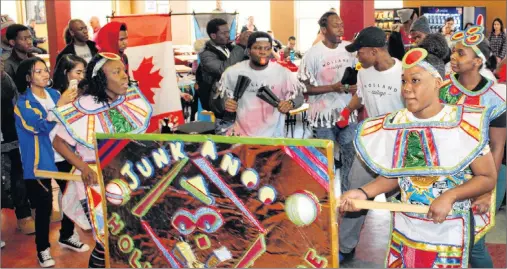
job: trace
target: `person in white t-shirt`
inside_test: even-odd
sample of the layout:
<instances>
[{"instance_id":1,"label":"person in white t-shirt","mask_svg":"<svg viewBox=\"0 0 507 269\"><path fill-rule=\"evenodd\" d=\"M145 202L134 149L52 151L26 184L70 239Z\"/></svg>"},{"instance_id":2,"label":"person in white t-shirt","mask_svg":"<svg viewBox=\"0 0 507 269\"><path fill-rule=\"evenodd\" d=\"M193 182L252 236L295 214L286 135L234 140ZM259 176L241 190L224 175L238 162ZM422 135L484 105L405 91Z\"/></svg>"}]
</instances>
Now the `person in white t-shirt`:
<instances>
[{"instance_id":1,"label":"person in white t-shirt","mask_svg":"<svg viewBox=\"0 0 507 269\"><path fill-rule=\"evenodd\" d=\"M270 35L264 32L256 32L251 34L248 40L247 50L251 60L242 61L228 68L224 73L219 83L218 93L222 96L226 96L225 107L226 112L236 113L236 118L234 124L228 129L227 134L232 135L255 137L284 137L285 115L289 110L300 107L303 102L302 92L304 91L304 86L289 70L275 62L269 61L269 57L272 47L272 40ZM243 76L248 77L251 81L241 98L237 102L234 98L234 92L239 76ZM280 101L277 108L257 96L258 91L262 87L267 87Z\"/></svg>"},{"instance_id":2,"label":"person in white t-shirt","mask_svg":"<svg viewBox=\"0 0 507 269\"><path fill-rule=\"evenodd\" d=\"M336 124L342 128L348 125L349 115L358 109L364 106L369 117L375 117L403 109L405 107L401 92L402 83L401 78L403 72L401 62L389 54L385 39L385 35L384 31L376 27L367 27L361 31L353 43L347 46L346 50L350 52L357 52L358 59L362 66L357 75L357 92L347 106L341 113L340 119ZM357 212L359 213L345 214L340 225L339 239L340 245L340 262L346 262L352 258L359 239L360 232L367 212ZM346 178L342 178L342 190L343 192L360 187L374 180L375 176L373 172L365 166L361 160L356 157Z\"/></svg>"},{"instance_id":3,"label":"person in white t-shirt","mask_svg":"<svg viewBox=\"0 0 507 269\"><path fill-rule=\"evenodd\" d=\"M400 61L389 54L385 38L385 33L379 27L368 27L362 30L354 42L345 48L350 52L357 52L357 56L362 68L358 71L357 86L357 91L347 106L342 110L340 118L337 124L342 127L347 126L349 118L348 115L353 114L354 111L364 106L369 117L375 117L405 108L400 90L401 84L402 65Z\"/></svg>"},{"instance_id":4,"label":"person in white t-shirt","mask_svg":"<svg viewBox=\"0 0 507 269\"><path fill-rule=\"evenodd\" d=\"M332 140L338 142L340 154L341 166L340 173L342 177L347 174L352 162L355 151L352 142L356 126L352 125L339 130L334 124L338 119L341 111L347 105L351 98L351 94L345 92L346 90L341 81L346 68L355 65L355 55L346 51L345 48L351 42L341 40L344 33L344 27L342 19L333 11L329 11L322 15L319 21L320 30L325 39L319 42L307 51L302 60L299 68L298 77L306 86L306 94L309 95L308 102L310 106L308 113L308 120L313 129L313 134L315 138Z\"/></svg>"}]
</instances>

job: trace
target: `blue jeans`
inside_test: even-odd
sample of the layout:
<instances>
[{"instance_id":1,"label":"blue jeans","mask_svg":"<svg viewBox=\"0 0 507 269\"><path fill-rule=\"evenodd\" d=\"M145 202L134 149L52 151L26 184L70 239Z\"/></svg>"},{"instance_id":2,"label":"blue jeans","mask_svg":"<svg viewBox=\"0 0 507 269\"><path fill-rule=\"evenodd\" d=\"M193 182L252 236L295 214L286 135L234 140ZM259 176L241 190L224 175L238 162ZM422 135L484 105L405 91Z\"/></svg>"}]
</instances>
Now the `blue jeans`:
<instances>
[{"instance_id":1,"label":"blue jeans","mask_svg":"<svg viewBox=\"0 0 507 269\"><path fill-rule=\"evenodd\" d=\"M496 211L498 211L504 198L506 194L506 165L501 164L500 171L499 170L498 176L496 188L497 188L496 199Z\"/></svg>"},{"instance_id":2,"label":"blue jeans","mask_svg":"<svg viewBox=\"0 0 507 269\"><path fill-rule=\"evenodd\" d=\"M493 268L493 263L490 255L487 249L485 244L485 240L486 236L485 235L482 239L475 243L472 252L470 259L470 266L474 268ZM505 189L506 181L505 175L506 171L506 166L502 164L498 175L496 189L497 187L496 200L496 211L498 211L501 204L506 193L506 187Z\"/></svg>"},{"instance_id":3,"label":"blue jeans","mask_svg":"<svg viewBox=\"0 0 507 269\"><path fill-rule=\"evenodd\" d=\"M493 268L493 263L490 255L486 247L485 243L485 239L486 237L485 236L482 238L474 244L472 249L469 263L469 267L476 268Z\"/></svg>"},{"instance_id":4,"label":"blue jeans","mask_svg":"<svg viewBox=\"0 0 507 269\"><path fill-rule=\"evenodd\" d=\"M313 129L314 138L331 140L339 145L340 159L342 166L340 170L341 188L344 189L344 183L346 183L348 175L353 163L355 154L355 149L353 143L354 138L355 138L357 123L350 123L347 127L343 128L339 128L335 126L331 128L321 127L317 127Z\"/></svg>"}]
</instances>

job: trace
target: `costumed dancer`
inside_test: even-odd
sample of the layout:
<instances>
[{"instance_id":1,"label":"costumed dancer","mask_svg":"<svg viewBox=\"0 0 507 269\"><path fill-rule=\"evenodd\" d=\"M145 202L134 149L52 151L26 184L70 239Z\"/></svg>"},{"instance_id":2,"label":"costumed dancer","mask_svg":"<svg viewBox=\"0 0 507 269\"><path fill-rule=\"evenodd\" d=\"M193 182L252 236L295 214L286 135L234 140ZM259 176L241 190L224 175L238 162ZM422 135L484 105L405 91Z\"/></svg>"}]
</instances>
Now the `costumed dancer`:
<instances>
[{"instance_id":1,"label":"costumed dancer","mask_svg":"<svg viewBox=\"0 0 507 269\"><path fill-rule=\"evenodd\" d=\"M506 113L506 85L497 83L483 74L486 72L495 77L487 68L492 65L496 66L496 58L491 53L488 40L484 37L483 26L473 26L464 31L455 33L451 38L453 45L453 52L451 56L451 67L454 73L450 75L449 79L440 90L440 99L442 103L451 104L463 104L472 106L493 107L492 120L489 124L489 144L497 173L500 168L504 154L506 136ZM493 263L485 245L484 235L494 226L495 213L500 205L495 206L496 200L496 190L477 198L473 203L476 223L475 230L476 234L475 243L470 262L473 267L488 268L493 267ZM497 181L498 186L503 190L506 182ZM428 40L429 44L435 40ZM503 196L503 192L498 193Z\"/></svg>"},{"instance_id":2,"label":"costumed dancer","mask_svg":"<svg viewBox=\"0 0 507 269\"><path fill-rule=\"evenodd\" d=\"M457 268L468 266L469 252L473 243L474 225L471 209L471 199L489 192L494 188L496 176L493 160L488 144L488 126L493 109L460 105L440 104L438 95L444 73L444 63L442 59L448 51L446 46L434 46L426 48L417 48L409 51L403 58L402 94L406 102L406 109L366 120L359 125L355 141L356 150L363 161L379 176L372 182L360 188L342 194L340 211L358 211L351 199L367 200L400 187L401 203L425 205L429 206L428 214L392 212L392 231L386 259L386 267L426 268L439 267Z\"/></svg>"},{"instance_id":3,"label":"costumed dancer","mask_svg":"<svg viewBox=\"0 0 507 269\"><path fill-rule=\"evenodd\" d=\"M104 254L104 216L102 211L101 190L98 184L94 138L94 133L142 133L147 129L152 112L151 106L136 86L130 84L124 66L119 55L111 53L98 53L91 61L88 66L85 79L80 85L83 89L83 95L71 104L55 109L55 114L61 122L57 135L53 143L55 150L59 153L71 164L75 167L74 173L82 176L82 182L69 182L68 186L63 198L64 210L69 217L77 222L81 218L86 215L85 210L89 210L89 220L92 225L93 234L97 243L90 257L89 267L105 267ZM75 147L75 153L70 147Z\"/></svg>"},{"instance_id":4,"label":"costumed dancer","mask_svg":"<svg viewBox=\"0 0 507 269\"><path fill-rule=\"evenodd\" d=\"M479 70L480 75L496 83L497 83L497 79L494 73L498 63L496 58L493 54L488 40L484 38L484 30L483 26L471 26L464 31L460 31L456 33L451 36L451 49L449 57L449 62L446 62L446 80L451 78L449 77L455 73L451 65L450 58L453 53L453 50L457 43L461 42L468 38L468 42L462 43L466 47L470 47L468 44L476 43L477 48L484 57L484 61ZM480 55L472 51L471 55ZM482 58L477 56L475 57Z\"/></svg>"}]
</instances>

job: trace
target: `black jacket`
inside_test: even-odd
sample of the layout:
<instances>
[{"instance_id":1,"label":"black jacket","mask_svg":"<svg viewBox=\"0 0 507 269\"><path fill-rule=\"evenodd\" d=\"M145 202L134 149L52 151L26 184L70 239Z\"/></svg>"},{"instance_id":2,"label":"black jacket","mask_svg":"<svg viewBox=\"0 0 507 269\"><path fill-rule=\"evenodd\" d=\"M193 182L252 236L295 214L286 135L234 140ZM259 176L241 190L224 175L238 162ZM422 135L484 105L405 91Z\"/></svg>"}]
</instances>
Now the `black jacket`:
<instances>
[{"instance_id":1,"label":"black jacket","mask_svg":"<svg viewBox=\"0 0 507 269\"><path fill-rule=\"evenodd\" d=\"M17 99L18 94L16 86L12 78L6 73L1 79L1 128L3 140L2 144L18 140L15 126L14 105Z\"/></svg>"},{"instance_id":2,"label":"black jacket","mask_svg":"<svg viewBox=\"0 0 507 269\"><path fill-rule=\"evenodd\" d=\"M76 53L74 48L74 44L75 43L71 42L58 54L56 59L56 63L58 63L60 59L63 55L69 54L76 55ZM89 48L92 55L92 57L96 55L98 51L95 42L89 40L85 42Z\"/></svg>"},{"instance_id":3,"label":"black jacket","mask_svg":"<svg viewBox=\"0 0 507 269\"><path fill-rule=\"evenodd\" d=\"M199 96L203 109L214 112L216 117L220 118L224 111L224 107L223 100L218 99L213 99L212 93L216 92L217 84L226 68L246 59L244 47L238 45L234 46L230 44L226 46L230 53L228 58L223 52L216 48L212 41L208 41L205 46L202 52L199 53L200 64L196 72L196 81L198 86Z\"/></svg>"},{"instance_id":4,"label":"black jacket","mask_svg":"<svg viewBox=\"0 0 507 269\"><path fill-rule=\"evenodd\" d=\"M13 80L15 79L17 70L20 64L23 60L18 55L14 49L13 49L9 57L5 60L4 65L4 70ZM34 55L28 52L27 57L28 58L34 57Z\"/></svg>"}]
</instances>

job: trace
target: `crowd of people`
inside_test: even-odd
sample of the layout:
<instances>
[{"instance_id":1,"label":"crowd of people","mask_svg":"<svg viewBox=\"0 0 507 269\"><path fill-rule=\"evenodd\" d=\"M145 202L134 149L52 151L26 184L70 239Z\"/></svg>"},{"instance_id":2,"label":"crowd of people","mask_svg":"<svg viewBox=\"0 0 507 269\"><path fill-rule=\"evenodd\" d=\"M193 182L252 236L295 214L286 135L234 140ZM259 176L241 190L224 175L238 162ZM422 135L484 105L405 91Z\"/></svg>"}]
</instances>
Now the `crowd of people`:
<instances>
[{"instance_id":1,"label":"crowd of people","mask_svg":"<svg viewBox=\"0 0 507 269\"><path fill-rule=\"evenodd\" d=\"M86 23L76 18L69 22L64 36L68 44L58 55L52 78L45 61L32 53L34 39L29 27L19 24L12 23L2 31L2 41L7 41L12 51L2 51L2 173L10 182L10 192L18 223L18 229L25 234L35 234L36 256L41 267L48 267L56 265L50 253L49 230L50 218L53 211L53 193L50 179L36 177L36 170L56 171L68 173L73 170L82 175L84 184L91 186L98 181L94 170L95 156L88 129L93 127L98 132L112 133L117 132L143 132L145 128L129 123L123 114L119 113L116 107L126 100L141 99L137 87L131 87L128 74L128 60L124 52L128 43L127 25L113 22L106 25L96 32L95 41L89 40ZM78 252L85 252L89 250L89 246L81 242L73 224L79 222L78 217L64 213L58 242L60 246ZM82 113L96 115L98 110L104 111L112 121L110 129L105 130L98 119L95 127L88 122L70 122L63 111L73 107L72 102L79 102ZM70 192L65 192L64 200L77 201L82 213L90 221L89 206L85 197L84 185L68 186L64 180L56 180L62 192L72 186L76 191L71 198L65 196ZM89 262L91 267L104 267L104 257L102 244L97 236L97 242ZM147 111L151 111L151 106L145 102L144 107ZM31 207L35 210L35 219L32 218Z\"/></svg>"},{"instance_id":2,"label":"crowd of people","mask_svg":"<svg viewBox=\"0 0 507 269\"><path fill-rule=\"evenodd\" d=\"M383 193L395 196L399 191L401 203L428 205L428 214L393 213L394 223L387 263L391 267L412 267L423 256L407 260L403 255L416 255L400 251L400 242L415 242L422 239L412 234L434 233L439 245L450 245L460 238L466 238L454 266L494 267L483 239L474 242L474 215L490 212L495 200L497 211L505 195L505 72L506 36L501 19L495 19L490 36L486 38L484 27L472 25L460 33L430 34L428 21L424 16L417 18L410 12L404 13L398 40L394 35L387 40L385 32L378 27L366 27L352 41L343 40L345 24L335 11L327 11L318 21L319 35L314 45L303 54L295 49L296 38L291 35L285 48L270 32L258 31L251 17L234 43L229 40L230 27L224 19L216 18L209 21L206 28L209 39L198 53L199 63L195 71L198 97L202 108L215 114L215 133L219 135L275 138L285 136L284 128L288 113L309 104L306 121L312 130L311 138L332 140L339 150L334 162L342 184L339 262L347 262L353 258L366 212L355 207L353 199L370 200ZM104 267L103 231L93 216L101 210L90 205L86 193L91 189L100 193L92 133L142 133L146 131L146 116L136 115L143 124L133 124L117 108L124 102L138 98L140 110L151 111L129 74L128 57L124 52L128 45L128 26L122 23L112 22L100 27L96 18L92 18L93 42L89 37L88 26L80 19L71 19L63 36L67 45L58 55L52 78L45 61L33 54L37 41L30 27L12 23L2 31L2 56L2 174L6 173L19 228L25 234L35 234L36 256L41 267L56 266L50 250L49 229L53 197L51 179L37 177L36 170L56 171L81 175L82 182L56 181L64 193L64 201L74 214L64 214L58 244L79 253L93 248L88 267ZM94 229L95 247L83 244L74 229L88 225ZM278 62L290 61L292 56L302 59L296 74ZM97 120L75 120L74 103L80 107L79 114ZM436 248L439 255L449 255L448 249ZM111 119L110 124L102 125L101 117ZM31 215L31 208L35 208L35 221Z\"/></svg>"}]
</instances>

